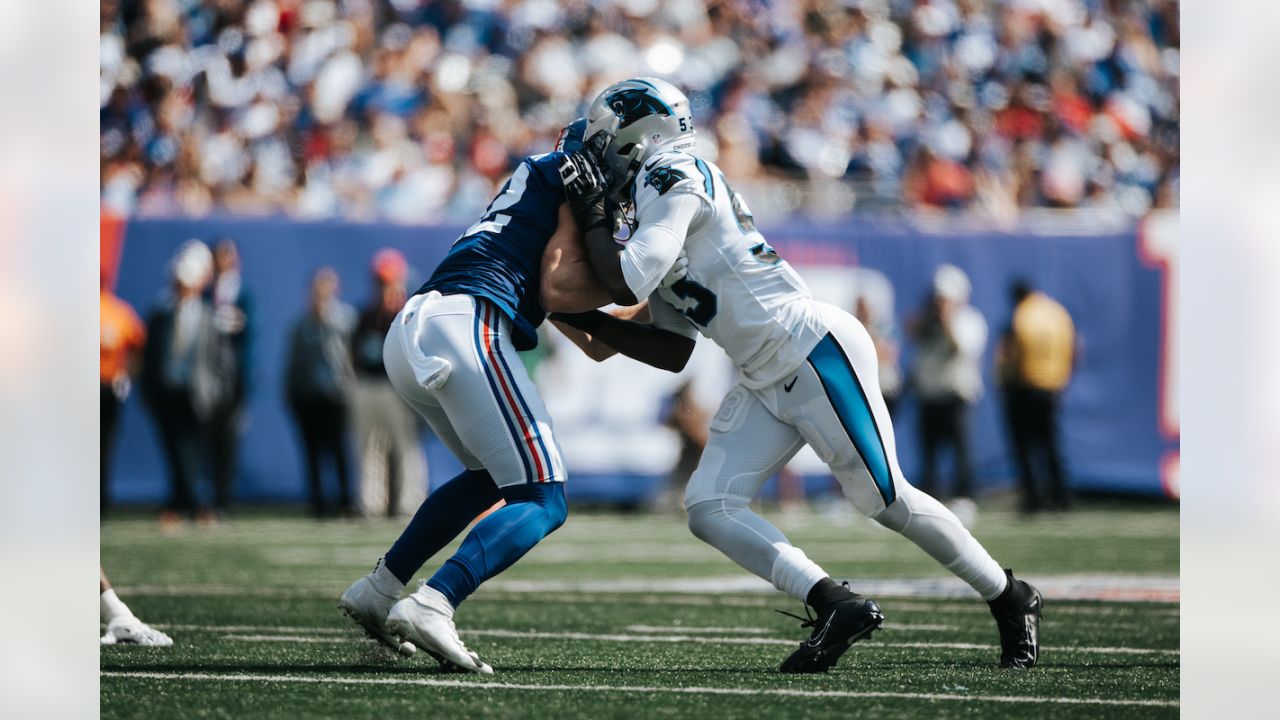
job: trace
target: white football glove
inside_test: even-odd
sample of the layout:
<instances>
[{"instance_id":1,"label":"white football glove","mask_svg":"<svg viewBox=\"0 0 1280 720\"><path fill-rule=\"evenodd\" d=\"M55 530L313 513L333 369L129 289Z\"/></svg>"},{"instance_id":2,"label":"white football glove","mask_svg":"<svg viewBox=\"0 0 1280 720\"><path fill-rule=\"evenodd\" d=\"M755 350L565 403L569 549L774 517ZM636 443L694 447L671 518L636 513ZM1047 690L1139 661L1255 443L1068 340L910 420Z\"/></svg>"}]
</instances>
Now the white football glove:
<instances>
[{"instance_id":1,"label":"white football glove","mask_svg":"<svg viewBox=\"0 0 1280 720\"><path fill-rule=\"evenodd\" d=\"M687 255L684 249L682 248L677 258L659 284L660 288L664 289L668 288L680 280L686 277L689 263Z\"/></svg>"}]
</instances>

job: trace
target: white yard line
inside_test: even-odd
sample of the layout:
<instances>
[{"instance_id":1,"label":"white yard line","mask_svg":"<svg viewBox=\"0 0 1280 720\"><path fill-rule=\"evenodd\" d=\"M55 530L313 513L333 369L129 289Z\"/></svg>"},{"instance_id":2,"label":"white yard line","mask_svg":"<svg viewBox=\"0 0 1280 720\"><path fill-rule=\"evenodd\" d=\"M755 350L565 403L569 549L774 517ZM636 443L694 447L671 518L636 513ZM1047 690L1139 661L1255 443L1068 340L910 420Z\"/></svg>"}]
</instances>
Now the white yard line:
<instances>
[{"instance_id":1,"label":"white yard line","mask_svg":"<svg viewBox=\"0 0 1280 720\"><path fill-rule=\"evenodd\" d=\"M623 629L631 633L665 633L669 632L716 635L727 634L769 634L777 632L777 628L747 627L695 627L680 625L657 626L653 625L628 625ZM921 623L917 624L904 624L889 622L886 627L893 630L931 632L947 632L961 630L960 626L950 625Z\"/></svg>"},{"instance_id":2,"label":"white yard line","mask_svg":"<svg viewBox=\"0 0 1280 720\"><path fill-rule=\"evenodd\" d=\"M462 631L463 637L488 637L514 639L569 640L619 642L793 646L798 641L794 639L759 637L703 636L691 634L630 634L476 629ZM230 631L221 639L252 642L343 643L356 639L354 633L345 638L334 634L334 629L326 628L314 634L308 628L305 634L256 633L243 631L243 627L187 626L192 629L200 629L214 632ZM1181 655L1178 649L1141 648L1106 646L1045 646L1042 651L1050 653L1061 652L1095 654L1138 655ZM971 650L996 650L997 646L991 644L946 642L884 642L877 639L859 647ZM258 628L258 630L272 630L275 628ZM159 626L168 629L178 626ZM303 628L291 628L296 632Z\"/></svg>"},{"instance_id":3,"label":"white yard line","mask_svg":"<svg viewBox=\"0 0 1280 720\"><path fill-rule=\"evenodd\" d=\"M487 592L513 596L551 593L577 599L590 594L620 594L631 598L654 597L669 592L669 604L734 604L733 598L759 594L761 601L770 602L777 593L770 583L750 575L655 579L552 580L505 580L499 577L484 586ZM1060 600L1140 601L1175 604L1180 600L1179 578L1175 575L1073 574L1029 577L1051 603ZM861 594L884 597L977 600L977 595L957 577L902 578L901 579L854 578L850 582ZM116 588L122 596L173 596L320 597L339 594L343 588L285 587L250 587L231 585L196 585L175 584Z\"/></svg>"},{"instance_id":4,"label":"white yard line","mask_svg":"<svg viewBox=\"0 0 1280 720\"><path fill-rule=\"evenodd\" d=\"M253 682L315 684L418 686L463 689L485 689L530 691L692 695L775 696L802 698L873 698L940 701L1040 704L1170 707L1178 707L1178 702L1165 700L1080 698L1070 697L1030 697L933 693L736 688L720 687L665 687L586 685L543 685L464 680L449 680L426 678L274 675L181 672L102 671L102 677L221 682Z\"/></svg>"},{"instance_id":5,"label":"white yard line","mask_svg":"<svg viewBox=\"0 0 1280 720\"><path fill-rule=\"evenodd\" d=\"M773 629L756 627L689 627L677 625L660 626L644 625L629 625L624 628L627 632L638 633L670 632L675 631L696 634L729 634L733 633L746 634L767 634L775 631Z\"/></svg>"},{"instance_id":6,"label":"white yard line","mask_svg":"<svg viewBox=\"0 0 1280 720\"><path fill-rule=\"evenodd\" d=\"M263 634L262 633L321 635L335 635L350 636L355 626L343 627L268 626L228 625L172 624L152 623L153 627L169 631L187 631Z\"/></svg>"},{"instance_id":7,"label":"white yard line","mask_svg":"<svg viewBox=\"0 0 1280 720\"><path fill-rule=\"evenodd\" d=\"M489 589L514 593L527 592L665 593L726 595L741 593L767 593L775 590L770 583L753 575L655 579L553 580L494 580L485 586ZM1053 576L1033 576L1029 578L1047 598L1067 600L1101 600L1176 603L1180 598L1179 577L1166 575L1143 576L1120 574L1073 574ZM859 593L870 596L947 598L976 598L974 591L957 577L939 577L925 578L878 579L872 578L851 578L850 583Z\"/></svg>"}]
</instances>

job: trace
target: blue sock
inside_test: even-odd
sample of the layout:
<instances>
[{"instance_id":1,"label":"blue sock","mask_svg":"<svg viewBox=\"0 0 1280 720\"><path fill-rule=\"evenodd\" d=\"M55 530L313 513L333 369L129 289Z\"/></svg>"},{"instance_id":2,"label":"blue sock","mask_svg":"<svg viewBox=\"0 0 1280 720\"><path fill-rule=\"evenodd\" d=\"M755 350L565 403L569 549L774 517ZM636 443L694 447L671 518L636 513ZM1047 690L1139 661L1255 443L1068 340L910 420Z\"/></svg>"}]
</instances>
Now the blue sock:
<instances>
[{"instance_id":1,"label":"blue sock","mask_svg":"<svg viewBox=\"0 0 1280 720\"><path fill-rule=\"evenodd\" d=\"M453 540L476 517L502 498L488 471L482 469L465 471L431 493L422 504L398 539L384 557L385 566L402 582L407 583L428 559Z\"/></svg>"},{"instance_id":2,"label":"blue sock","mask_svg":"<svg viewBox=\"0 0 1280 720\"><path fill-rule=\"evenodd\" d=\"M525 554L543 538L561 525L568 514L562 482L521 485L500 489L507 505L495 511L476 525L464 540L458 551L428 580L427 584L443 594L455 608L485 581L499 574Z\"/></svg>"}]
</instances>

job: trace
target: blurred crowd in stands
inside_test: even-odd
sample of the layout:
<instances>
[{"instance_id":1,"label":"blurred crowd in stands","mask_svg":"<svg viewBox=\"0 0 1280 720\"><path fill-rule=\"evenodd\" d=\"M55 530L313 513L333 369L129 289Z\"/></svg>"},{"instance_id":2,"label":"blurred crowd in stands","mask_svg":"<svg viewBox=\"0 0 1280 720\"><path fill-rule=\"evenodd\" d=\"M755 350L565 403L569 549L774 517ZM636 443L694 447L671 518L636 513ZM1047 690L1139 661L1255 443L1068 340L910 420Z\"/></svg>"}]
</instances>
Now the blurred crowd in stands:
<instances>
[{"instance_id":1,"label":"blurred crowd in stands","mask_svg":"<svg viewBox=\"0 0 1280 720\"><path fill-rule=\"evenodd\" d=\"M863 208L962 209L1005 221L1027 208L1080 208L1132 217L1179 202L1179 27L1175 0L427 0L103 0L101 7L101 182L103 205L126 214L285 213L308 218L387 219L409 223L471 222L518 157L551 150L558 130L610 81L637 74L662 76L686 89L699 125L699 151L718 162L763 219L794 213L822 216Z\"/></svg>"}]
</instances>

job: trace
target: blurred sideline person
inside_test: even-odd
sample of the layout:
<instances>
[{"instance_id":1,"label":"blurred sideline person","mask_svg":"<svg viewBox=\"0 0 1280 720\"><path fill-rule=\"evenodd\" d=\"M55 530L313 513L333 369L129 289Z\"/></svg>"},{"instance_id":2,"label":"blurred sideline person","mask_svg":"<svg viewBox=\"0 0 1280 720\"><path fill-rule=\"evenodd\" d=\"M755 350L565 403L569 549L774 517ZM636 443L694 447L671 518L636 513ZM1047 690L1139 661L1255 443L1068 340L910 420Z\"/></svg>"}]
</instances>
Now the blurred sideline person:
<instances>
[{"instance_id":1,"label":"blurred sideline person","mask_svg":"<svg viewBox=\"0 0 1280 720\"><path fill-rule=\"evenodd\" d=\"M548 413L516 351L534 349L549 297L542 296L544 268L556 268L557 245L568 245L576 231L563 206L565 195L558 169L565 154L556 152L524 158L480 219L465 231L435 271L399 312L386 335L383 356L391 382L467 469L429 495L398 539L369 574L355 582L340 598L339 607L371 636L404 652L403 643L426 650L449 668L490 674L493 669L460 641L453 618L457 608L487 580L504 571L566 520L565 465ZM407 582L431 558L500 500L503 504L477 521L456 552L411 596L398 600ZM654 330L640 354L659 367L673 353L661 340L667 334ZM582 284L569 287L595 307L608 301L606 293L587 275L577 275ZM563 132L558 147L577 144L586 122L577 121Z\"/></svg>"},{"instance_id":2,"label":"blurred sideline person","mask_svg":"<svg viewBox=\"0 0 1280 720\"><path fill-rule=\"evenodd\" d=\"M232 362L227 365L227 372L222 379L228 390L211 412L208 424L209 454L212 465L215 512L222 516L229 509L238 468L240 438L246 423L246 401L250 390L255 326L255 308L252 294L244 286L240 269L240 258L235 244L229 239L221 239L213 248L214 276L210 291L214 315L214 327L221 337L221 343L229 349Z\"/></svg>"},{"instance_id":3,"label":"blurred sideline person","mask_svg":"<svg viewBox=\"0 0 1280 720\"><path fill-rule=\"evenodd\" d=\"M655 500L653 510L662 512L683 510L681 500L688 482L696 468L708 438L707 427L711 414L697 402L691 381L686 381L679 386L668 400L662 423L677 433L680 444L680 450L675 464L668 474L667 487Z\"/></svg>"},{"instance_id":4,"label":"blurred sideline person","mask_svg":"<svg viewBox=\"0 0 1280 720\"><path fill-rule=\"evenodd\" d=\"M212 255L207 246L198 240L190 240L178 249L170 265L172 290L148 316L142 373L142 393L154 419L161 439L171 482L171 496L160 518L167 526L174 526L181 516L195 517L197 513L197 481L208 469L207 424L212 412L229 395L230 351L221 341L215 327L212 307L202 294L212 274ZM201 519L210 519L214 516L206 509L201 511Z\"/></svg>"},{"instance_id":5,"label":"blurred sideline person","mask_svg":"<svg viewBox=\"0 0 1280 720\"><path fill-rule=\"evenodd\" d=\"M100 645L130 644L143 646L166 647L173 645L173 641L167 634L151 627L137 618L124 602L118 598L104 571L100 567L100 621L107 627L100 639Z\"/></svg>"},{"instance_id":6,"label":"blurred sideline person","mask_svg":"<svg viewBox=\"0 0 1280 720\"><path fill-rule=\"evenodd\" d=\"M110 504L110 479L114 445L124 402L131 391L131 378L137 375L146 338L146 328L132 307L113 293L108 284L107 274L103 273L100 278L100 513L104 515Z\"/></svg>"},{"instance_id":7,"label":"blurred sideline person","mask_svg":"<svg viewBox=\"0 0 1280 720\"><path fill-rule=\"evenodd\" d=\"M814 631L779 667L783 673L815 673L829 670L850 645L882 627L884 616L878 604L838 583L749 505L762 486L808 442L839 479L847 497L860 511L914 542L988 601L1001 637L1001 667L1030 668L1037 662L1041 595L1033 587L1004 570L943 504L908 484L897 464L892 424L878 387L876 351L866 330L849 313L814 300L805 283L759 233L749 209L716 166L695 154L695 132L688 98L673 85L655 78L635 78L610 85L591 103L583 150L569 154L560 169L573 215L584 234L586 262L561 257L570 277L593 274L616 304L630 305L646 299L653 325L644 325L598 311L574 312L583 300L565 289L548 307L554 319L588 334L590 342L633 356L662 342L673 352L663 360L677 370L686 363L700 332L721 346L741 371L739 384L727 394L710 425L710 438L685 495L690 530L748 570L818 611L803 624ZM634 214L626 244L617 243L605 196L627 201Z\"/></svg>"},{"instance_id":8,"label":"blurred sideline person","mask_svg":"<svg viewBox=\"0 0 1280 720\"><path fill-rule=\"evenodd\" d=\"M955 498L950 507L970 527L976 515L976 505L972 502L973 464L971 453L971 408L981 397L983 390L981 357L988 337L987 325L980 312L969 304L971 288L967 275L955 265L943 264L935 273L929 303L913 325L911 335L917 347L912 382L920 403L919 433L923 459L921 490L942 500ZM949 492L938 487L939 452L949 446L953 452L954 483Z\"/></svg>"},{"instance_id":9,"label":"blurred sideline person","mask_svg":"<svg viewBox=\"0 0 1280 720\"><path fill-rule=\"evenodd\" d=\"M313 514L318 518L331 514L322 479L322 464L330 463L337 481L336 509L339 515L354 515L349 474L348 439L348 403L354 377L349 349L354 322L354 310L337 299L340 278L331 267L322 267L313 276L308 309L295 322L289 337L285 376L287 402L298 428L303 445Z\"/></svg>"},{"instance_id":10,"label":"blurred sideline person","mask_svg":"<svg viewBox=\"0 0 1280 720\"><path fill-rule=\"evenodd\" d=\"M396 392L387 376L383 360L383 342L394 318L404 304L408 265L402 253L385 247L374 254L371 265L374 282L374 294L359 316L350 342L356 381L352 395L353 425L356 433L360 511L367 516L398 516L408 514L421 502L426 493L426 461L420 445L417 422L412 411Z\"/></svg>"},{"instance_id":11,"label":"blurred sideline person","mask_svg":"<svg viewBox=\"0 0 1280 720\"><path fill-rule=\"evenodd\" d=\"M875 347L878 364L878 377L882 396L891 417L893 416L902 392L902 378L899 364L900 348L893 336L893 327L891 313L875 309L870 298L865 294L860 294L856 299L853 314L867 330Z\"/></svg>"},{"instance_id":12,"label":"blurred sideline person","mask_svg":"<svg viewBox=\"0 0 1280 720\"><path fill-rule=\"evenodd\" d=\"M1073 502L1065 478L1059 449L1058 426L1059 397L1072 376L1075 347L1075 329L1070 315L1062 305L1042 292L1034 290L1026 280L1017 280L1010 289L1013 309L1010 325L1001 339L997 352L997 375L1002 381L1005 413L1017 463L1022 494L1020 506L1024 512L1033 513L1048 507L1066 511Z\"/></svg>"}]
</instances>

